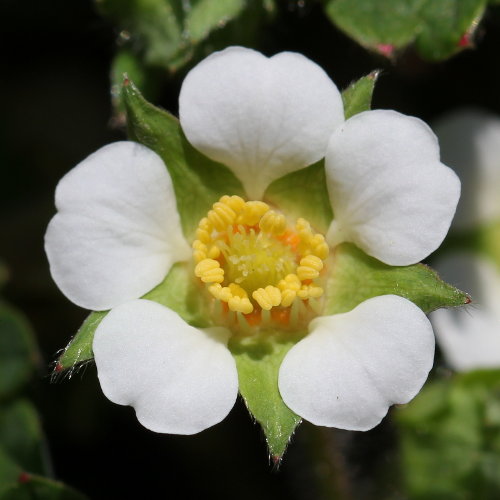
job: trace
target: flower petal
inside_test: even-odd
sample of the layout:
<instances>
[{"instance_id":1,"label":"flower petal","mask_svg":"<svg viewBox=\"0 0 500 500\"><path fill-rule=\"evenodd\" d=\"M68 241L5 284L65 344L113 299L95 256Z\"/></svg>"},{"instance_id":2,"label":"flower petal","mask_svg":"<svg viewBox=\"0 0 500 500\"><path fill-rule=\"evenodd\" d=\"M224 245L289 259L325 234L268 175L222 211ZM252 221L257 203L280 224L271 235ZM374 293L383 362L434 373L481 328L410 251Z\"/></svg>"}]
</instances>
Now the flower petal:
<instances>
[{"instance_id":1,"label":"flower petal","mask_svg":"<svg viewBox=\"0 0 500 500\"><path fill-rule=\"evenodd\" d=\"M500 217L500 205L499 201L500 183L500 117L478 110L464 109L447 115L440 119L433 128L440 142L442 160L456 171L462 182L462 193L453 225L462 229L470 228L479 223L486 223Z\"/></svg>"},{"instance_id":2,"label":"flower petal","mask_svg":"<svg viewBox=\"0 0 500 500\"><path fill-rule=\"evenodd\" d=\"M230 47L207 58L190 71L183 83L180 95L179 108L181 125L189 141L198 149L209 157L230 167L243 183L250 198L259 200L269 183L285 174L313 163L324 157L328 140L334 128L344 121L342 98L336 86L319 66L298 53L284 52L268 58L258 52L240 47Z\"/></svg>"},{"instance_id":3,"label":"flower petal","mask_svg":"<svg viewBox=\"0 0 500 500\"><path fill-rule=\"evenodd\" d=\"M329 426L351 430L367 430L377 425L386 414L389 406L398 403L406 403L416 395L425 381L433 363L434 339L430 324L423 312L411 302L393 294L369 299L347 313L317 318L310 325L311 333L292 348L286 356L281 366L279 376L279 388L284 401L297 414L317 425Z\"/></svg>"},{"instance_id":4,"label":"flower petal","mask_svg":"<svg viewBox=\"0 0 500 500\"><path fill-rule=\"evenodd\" d=\"M500 313L499 309L500 299L500 274L494 264L483 258L464 253L457 253L438 261L436 268L444 279L468 291L474 299L475 307L463 308L441 309L433 312L430 316L439 345L449 366L455 370L463 372L475 369L494 368L500 368Z\"/></svg>"},{"instance_id":5,"label":"flower petal","mask_svg":"<svg viewBox=\"0 0 500 500\"><path fill-rule=\"evenodd\" d=\"M208 330L200 330L190 326L173 311L157 303L145 300L136 300L121 305L111 310L96 330L93 347L101 387L106 397L117 404L134 406L140 424L153 431L177 434L194 434L219 422L228 414L235 402L238 388L236 365L226 345L229 332L221 327Z\"/></svg>"},{"instance_id":6,"label":"flower petal","mask_svg":"<svg viewBox=\"0 0 500 500\"><path fill-rule=\"evenodd\" d=\"M117 142L102 148L84 160L61 179L56 190L56 205L58 212L51 221L45 236L45 246L53 279L65 295L77 305L93 310L105 310L126 301L140 297L162 281L174 262L189 258L189 249L182 235L172 183L164 164L158 155L142 145L131 142Z\"/></svg>"},{"instance_id":7,"label":"flower petal","mask_svg":"<svg viewBox=\"0 0 500 500\"><path fill-rule=\"evenodd\" d=\"M335 218L326 237L332 245L345 241L353 242L368 254L390 265L409 265L420 261L436 249L445 237L454 214L460 193L460 182L452 170L439 162L439 150L436 138L428 126L419 119L403 115L393 111L377 110L357 114L333 133L326 157L327 184Z\"/></svg>"}]
</instances>

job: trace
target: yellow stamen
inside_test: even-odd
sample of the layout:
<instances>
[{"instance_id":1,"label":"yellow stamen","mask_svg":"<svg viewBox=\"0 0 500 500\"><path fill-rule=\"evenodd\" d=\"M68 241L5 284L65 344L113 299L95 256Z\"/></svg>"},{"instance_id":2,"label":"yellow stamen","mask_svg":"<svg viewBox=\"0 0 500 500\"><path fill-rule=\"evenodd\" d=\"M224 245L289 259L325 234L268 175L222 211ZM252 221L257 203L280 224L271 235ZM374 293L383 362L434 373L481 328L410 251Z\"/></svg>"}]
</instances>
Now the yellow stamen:
<instances>
[{"instance_id":1,"label":"yellow stamen","mask_svg":"<svg viewBox=\"0 0 500 500\"><path fill-rule=\"evenodd\" d=\"M212 259L204 259L197 264L195 268L195 275L201 279L205 283L220 283L224 281L224 270L220 267L220 263L216 260Z\"/></svg>"},{"instance_id":2,"label":"yellow stamen","mask_svg":"<svg viewBox=\"0 0 500 500\"><path fill-rule=\"evenodd\" d=\"M299 317L315 314L320 311L322 302L311 300L319 298L323 293L323 289L315 280L319 277L329 250L323 235L314 232L306 219L298 219L294 228L290 226L283 214L271 209L266 203L259 201L244 201L240 196L223 196L199 222L195 240L192 245L195 264L195 275L207 284L208 291L220 306L214 306L214 314L227 314L227 310L237 313L231 316L237 324L244 322L246 327L245 331L267 321L283 321L291 325L296 325ZM221 303L226 303L226 309L222 308Z\"/></svg>"}]
</instances>

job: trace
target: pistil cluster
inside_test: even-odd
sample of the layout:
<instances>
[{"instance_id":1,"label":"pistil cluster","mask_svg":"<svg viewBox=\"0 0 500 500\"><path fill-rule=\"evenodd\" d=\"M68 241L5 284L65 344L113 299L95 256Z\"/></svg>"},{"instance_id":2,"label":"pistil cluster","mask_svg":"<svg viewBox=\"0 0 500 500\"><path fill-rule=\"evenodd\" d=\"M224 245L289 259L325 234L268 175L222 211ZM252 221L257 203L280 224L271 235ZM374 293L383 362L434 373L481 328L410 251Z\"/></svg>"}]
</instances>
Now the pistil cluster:
<instances>
[{"instance_id":1,"label":"pistil cluster","mask_svg":"<svg viewBox=\"0 0 500 500\"><path fill-rule=\"evenodd\" d=\"M318 283L330 250L322 234L315 233L306 219L299 218L292 227L284 215L274 210L267 204L261 201L244 201L241 197L225 195L213 205L207 216L200 220L192 247L195 264L195 275L205 283L210 294L225 305L229 311L242 314L248 317L262 312L292 307L298 301L310 301L322 297L323 289Z\"/></svg>"}]
</instances>

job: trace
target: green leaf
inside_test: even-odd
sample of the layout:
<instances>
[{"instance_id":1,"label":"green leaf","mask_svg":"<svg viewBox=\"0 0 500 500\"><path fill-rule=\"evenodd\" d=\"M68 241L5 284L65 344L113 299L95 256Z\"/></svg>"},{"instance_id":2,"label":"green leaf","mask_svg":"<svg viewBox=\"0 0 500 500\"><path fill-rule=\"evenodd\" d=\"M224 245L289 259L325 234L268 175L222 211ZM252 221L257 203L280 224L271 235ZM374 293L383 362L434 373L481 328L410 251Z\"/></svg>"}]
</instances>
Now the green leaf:
<instances>
[{"instance_id":1,"label":"green leaf","mask_svg":"<svg viewBox=\"0 0 500 500\"><path fill-rule=\"evenodd\" d=\"M352 244L344 243L335 249L331 264L332 268L327 281L326 292L325 314L335 314L349 311L368 298L388 294L393 294L401 296L413 302L427 313L441 307L460 306L470 302L469 296L441 280L435 271L423 264L395 267L387 265L367 255Z\"/></svg>"},{"instance_id":2,"label":"green leaf","mask_svg":"<svg viewBox=\"0 0 500 500\"><path fill-rule=\"evenodd\" d=\"M279 368L284 357L295 342L291 339L282 338L269 332L264 332L260 338L231 339L229 347L235 358L239 377L239 389L249 411L261 426L265 434L269 451L274 461L278 463L284 453L296 426L300 423L301 419L284 404L278 389L278 376Z\"/></svg>"},{"instance_id":3,"label":"green leaf","mask_svg":"<svg viewBox=\"0 0 500 500\"><path fill-rule=\"evenodd\" d=\"M372 95L380 72L376 70L354 82L346 89L342 93L342 98L344 106L344 112L346 120L354 115L371 109Z\"/></svg>"},{"instance_id":4,"label":"green leaf","mask_svg":"<svg viewBox=\"0 0 500 500\"><path fill-rule=\"evenodd\" d=\"M246 0L192 0L188 2L181 0L97 0L97 5L101 13L113 19L126 34L126 38L130 38L131 45L140 49L141 57L147 65L166 67L170 69L175 69L182 65L190 59L197 44L207 38L209 34L224 27L226 23L241 13L246 4Z\"/></svg>"},{"instance_id":5,"label":"green leaf","mask_svg":"<svg viewBox=\"0 0 500 500\"><path fill-rule=\"evenodd\" d=\"M453 499L477 498L494 499L500 496L500 479L498 475L500 468L500 371L478 371L428 383L413 402L393 412L399 428L401 458L403 463L404 481L409 498L440 498Z\"/></svg>"},{"instance_id":6,"label":"green leaf","mask_svg":"<svg viewBox=\"0 0 500 500\"><path fill-rule=\"evenodd\" d=\"M21 480L5 485L4 489L0 489L0 500L89 500L86 496L67 486L62 483L36 475L26 474Z\"/></svg>"},{"instance_id":7,"label":"green leaf","mask_svg":"<svg viewBox=\"0 0 500 500\"><path fill-rule=\"evenodd\" d=\"M0 446L22 469L33 473L48 474L50 469L44 447L44 437L40 426L38 414L32 404L26 400L18 399L9 404L0 405Z\"/></svg>"},{"instance_id":8,"label":"green leaf","mask_svg":"<svg viewBox=\"0 0 500 500\"><path fill-rule=\"evenodd\" d=\"M28 382L38 361L38 353L36 348L32 331L24 316L13 308L4 303L0 302L0 400L6 399L22 389L24 385Z\"/></svg>"},{"instance_id":9,"label":"green leaf","mask_svg":"<svg viewBox=\"0 0 500 500\"><path fill-rule=\"evenodd\" d=\"M271 183L265 192L264 199L269 202L277 206L289 216L297 218L301 217L305 218L318 230L322 232L326 232L333 217L332 211L326 186L326 181L324 167L324 161L322 160L315 164L300 170L290 173Z\"/></svg>"},{"instance_id":10,"label":"green leaf","mask_svg":"<svg viewBox=\"0 0 500 500\"><path fill-rule=\"evenodd\" d=\"M201 327L209 326L204 318L202 300L193 277L193 271L190 265L185 263L177 263L172 267L164 281L141 298L155 301L177 312L185 321L194 326ZM102 319L107 315L108 311L102 311L91 313L61 355L56 366L56 373L64 370L73 369L80 363L91 360L93 356L92 345L95 331Z\"/></svg>"},{"instance_id":11,"label":"green leaf","mask_svg":"<svg viewBox=\"0 0 500 500\"><path fill-rule=\"evenodd\" d=\"M440 60L450 56L469 45L470 37L485 11L486 0L378 0L361 0L354 2L347 0L326 0L326 13L336 25L363 46L389 56L392 55L394 49L401 49L413 42L421 56L430 60Z\"/></svg>"},{"instance_id":12,"label":"green leaf","mask_svg":"<svg viewBox=\"0 0 500 500\"><path fill-rule=\"evenodd\" d=\"M212 204L225 194L232 195L243 195L244 191L241 184L228 168L205 157L190 145L183 133L178 120L172 115L155 107L146 101L132 82L126 81L123 87L123 98L127 113L127 122L130 138L145 145L153 150L161 156L167 167L173 182L184 234L188 240L192 239L193 234L200 219L206 215Z\"/></svg>"},{"instance_id":13,"label":"green leaf","mask_svg":"<svg viewBox=\"0 0 500 500\"><path fill-rule=\"evenodd\" d=\"M13 461L13 459L5 452L0 445L0 500L4 499L3 495L8 488L16 483L18 478L22 471L21 467Z\"/></svg>"}]
</instances>

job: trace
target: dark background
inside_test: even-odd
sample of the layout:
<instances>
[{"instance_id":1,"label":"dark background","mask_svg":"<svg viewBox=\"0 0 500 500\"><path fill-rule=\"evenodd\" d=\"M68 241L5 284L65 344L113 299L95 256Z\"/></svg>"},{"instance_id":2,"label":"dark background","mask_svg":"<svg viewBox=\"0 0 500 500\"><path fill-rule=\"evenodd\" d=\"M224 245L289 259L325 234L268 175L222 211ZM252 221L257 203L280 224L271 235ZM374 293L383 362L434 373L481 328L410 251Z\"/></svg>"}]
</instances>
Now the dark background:
<instances>
[{"instance_id":1,"label":"dark background","mask_svg":"<svg viewBox=\"0 0 500 500\"><path fill-rule=\"evenodd\" d=\"M331 477L338 488L356 498L373 498L379 491L377 480L380 465L389 471L389 489L396 492L399 487L393 457L394 431L388 421L370 432L362 434L319 429L304 423L298 430L279 473L270 465L261 429L250 421L241 400L224 422L194 437L156 435L138 425L132 409L116 406L103 398L92 366L68 379L51 385L49 365L79 327L87 313L67 301L51 280L43 249L43 236L47 224L54 213L53 194L58 179L77 163L104 144L124 137L122 132L111 127L109 68L115 48L116 31L112 24L98 16L90 0L54 0L50 2L3 0L0 6L0 257L9 267L10 279L4 296L26 314L35 329L43 361L29 392L40 412L54 464L55 476L96 499L120 498L126 495L139 498L195 498L286 499L322 498L332 494ZM342 90L351 82L377 68L383 69L374 97L374 108L390 108L431 121L440 113L463 105L475 105L500 113L500 9L490 9L477 31L477 49L466 51L446 62L435 64L424 63L409 49L394 64L365 51L332 27L317 4L308 1L303 8L294 7L295 2L283 2L276 20L262 30L258 48L268 55L284 50L299 51L320 64ZM176 113L178 91L183 76L181 72L168 78L157 103ZM320 452L314 444L319 440L325 445Z\"/></svg>"}]
</instances>

